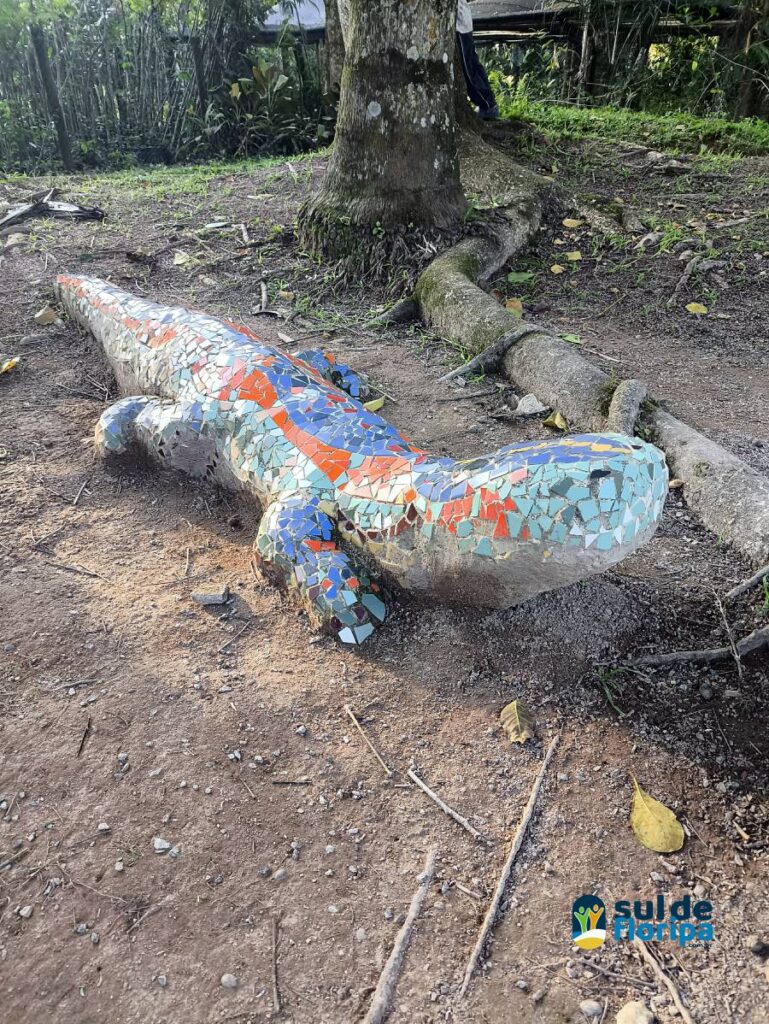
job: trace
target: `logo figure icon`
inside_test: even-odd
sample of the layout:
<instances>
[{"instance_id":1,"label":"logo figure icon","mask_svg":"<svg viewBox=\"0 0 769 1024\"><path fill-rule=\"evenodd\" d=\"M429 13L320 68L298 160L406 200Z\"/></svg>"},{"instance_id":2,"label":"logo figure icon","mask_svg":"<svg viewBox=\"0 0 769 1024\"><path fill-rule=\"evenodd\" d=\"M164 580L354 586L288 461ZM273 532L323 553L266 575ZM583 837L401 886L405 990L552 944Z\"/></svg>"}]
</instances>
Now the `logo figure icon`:
<instances>
[{"instance_id":1,"label":"logo figure icon","mask_svg":"<svg viewBox=\"0 0 769 1024\"><path fill-rule=\"evenodd\" d=\"M604 902L598 897L593 895L583 895L574 901L571 914L572 936L575 945L584 949L594 949L599 947L604 943L606 936L606 910Z\"/></svg>"}]
</instances>

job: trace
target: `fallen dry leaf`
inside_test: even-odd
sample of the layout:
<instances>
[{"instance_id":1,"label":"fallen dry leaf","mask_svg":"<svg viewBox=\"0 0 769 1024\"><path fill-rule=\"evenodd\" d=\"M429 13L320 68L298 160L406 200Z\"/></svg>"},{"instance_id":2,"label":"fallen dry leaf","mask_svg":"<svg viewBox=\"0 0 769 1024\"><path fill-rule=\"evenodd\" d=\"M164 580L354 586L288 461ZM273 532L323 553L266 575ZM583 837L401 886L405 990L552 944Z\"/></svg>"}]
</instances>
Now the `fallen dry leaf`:
<instances>
[{"instance_id":1,"label":"fallen dry leaf","mask_svg":"<svg viewBox=\"0 0 769 1024\"><path fill-rule=\"evenodd\" d=\"M582 260L582 255L580 250L576 250L565 253L566 259L572 262L577 262Z\"/></svg>"},{"instance_id":2,"label":"fallen dry leaf","mask_svg":"<svg viewBox=\"0 0 769 1024\"><path fill-rule=\"evenodd\" d=\"M691 302L686 305L686 310L690 313L696 315L704 315L708 313L708 307L701 303L697 302Z\"/></svg>"},{"instance_id":3,"label":"fallen dry leaf","mask_svg":"<svg viewBox=\"0 0 769 1024\"><path fill-rule=\"evenodd\" d=\"M583 221L578 219L572 218L566 218L562 221L562 225L568 229L576 229L583 225Z\"/></svg>"},{"instance_id":4,"label":"fallen dry leaf","mask_svg":"<svg viewBox=\"0 0 769 1024\"><path fill-rule=\"evenodd\" d=\"M551 266L550 269L551 273L557 275L561 274L565 272L565 268L561 265L556 263Z\"/></svg>"},{"instance_id":5,"label":"fallen dry leaf","mask_svg":"<svg viewBox=\"0 0 769 1024\"><path fill-rule=\"evenodd\" d=\"M517 298L512 298L505 301L505 308L520 318L523 314L523 305L521 300Z\"/></svg>"},{"instance_id":6,"label":"fallen dry leaf","mask_svg":"<svg viewBox=\"0 0 769 1024\"><path fill-rule=\"evenodd\" d=\"M57 317L56 311L48 305L46 305L34 315L34 319L36 323L42 326L47 326L56 321Z\"/></svg>"},{"instance_id":7,"label":"fallen dry leaf","mask_svg":"<svg viewBox=\"0 0 769 1024\"><path fill-rule=\"evenodd\" d=\"M295 293L292 291L286 290L282 290L277 293L279 298L285 301L293 301L295 298Z\"/></svg>"},{"instance_id":8,"label":"fallen dry leaf","mask_svg":"<svg viewBox=\"0 0 769 1024\"><path fill-rule=\"evenodd\" d=\"M363 404L365 409L370 412L376 412L383 408L386 400L384 396L380 396Z\"/></svg>"},{"instance_id":9,"label":"fallen dry leaf","mask_svg":"<svg viewBox=\"0 0 769 1024\"><path fill-rule=\"evenodd\" d=\"M556 410L543 421L543 426L549 427L555 429L565 432L568 431L568 424L564 416L560 412Z\"/></svg>"},{"instance_id":10,"label":"fallen dry leaf","mask_svg":"<svg viewBox=\"0 0 769 1024\"><path fill-rule=\"evenodd\" d=\"M679 478L674 478L669 481L669 489L674 490L682 488L684 485L684 480Z\"/></svg>"},{"instance_id":11,"label":"fallen dry leaf","mask_svg":"<svg viewBox=\"0 0 769 1024\"><path fill-rule=\"evenodd\" d=\"M634 776L631 775L634 791L630 817L630 824L637 839L649 849L659 853L671 853L680 850L684 844L685 836L683 829L672 811L641 788Z\"/></svg>"},{"instance_id":12,"label":"fallen dry leaf","mask_svg":"<svg viewBox=\"0 0 769 1024\"><path fill-rule=\"evenodd\" d=\"M4 374L12 370L19 362L19 357L11 357L4 360L0 359L0 375Z\"/></svg>"},{"instance_id":13,"label":"fallen dry leaf","mask_svg":"<svg viewBox=\"0 0 769 1024\"><path fill-rule=\"evenodd\" d=\"M516 699L503 708L500 714L500 723L511 742L524 743L530 738L534 737L536 733L536 724L531 713L526 706Z\"/></svg>"}]
</instances>

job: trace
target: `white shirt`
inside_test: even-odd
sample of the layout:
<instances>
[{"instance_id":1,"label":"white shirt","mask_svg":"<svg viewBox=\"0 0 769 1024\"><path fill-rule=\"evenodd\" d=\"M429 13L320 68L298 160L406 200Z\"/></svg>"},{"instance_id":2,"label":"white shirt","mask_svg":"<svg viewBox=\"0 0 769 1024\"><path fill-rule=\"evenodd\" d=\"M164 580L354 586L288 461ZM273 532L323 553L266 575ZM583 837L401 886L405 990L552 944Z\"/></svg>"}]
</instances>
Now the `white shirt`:
<instances>
[{"instance_id":1,"label":"white shirt","mask_svg":"<svg viewBox=\"0 0 769 1024\"><path fill-rule=\"evenodd\" d=\"M473 30L473 23L472 14L468 0L458 0L456 30L459 33L471 33Z\"/></svg>"}]
</instances>

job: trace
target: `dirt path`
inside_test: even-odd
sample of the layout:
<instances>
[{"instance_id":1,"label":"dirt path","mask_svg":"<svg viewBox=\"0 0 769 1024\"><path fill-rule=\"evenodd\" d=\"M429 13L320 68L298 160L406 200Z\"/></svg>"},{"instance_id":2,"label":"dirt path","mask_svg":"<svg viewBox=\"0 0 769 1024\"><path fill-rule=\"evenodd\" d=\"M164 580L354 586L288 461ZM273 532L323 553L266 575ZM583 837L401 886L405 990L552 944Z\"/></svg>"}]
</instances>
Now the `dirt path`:
<instances>
[{"instance_id":1,"label":"dirt path","mask_svg":"<svg viewBox=\"0 0 769 1024\"><path fill-rule=\"evenodd\" d=\"M16 370L0 379L0 642L2 861L18 855L0 874L0 953L5 1015L17 1024L54 1018L61 1024L110 1019L126 1024L268 1020L272 1015L272 920L279 916L278 981L285 1019L312 1024L360 1021L414 889L428 847L437 846L440 862L398 988L393 1021L572 1021L583 999L608 1000L607 1021L631 997L651 1001L660 1022L675 1021L668 998L625 942L608 941L592 963L571 944L569 917L573 899L593 891L607 901L693 894L713 902L716 939L710 946L658 946L699 1024L765 1022L768 986L763 959L748 950L745 937L766 928L769 906L766 864L769 682L765 661L713 671L674 670L644 677L611 670L627 652L721 644L726 634L714 599L749 569L696 524L677 490L654 542L611 574L509 611L491 613L424 607L401 594L391 623L362 651L348 651L313 633L284 597L252 575L249 556L259 513L250 503L135 467L116 472L94 460L89 437L112 381L99 351L70 324L40 328L33 321L58 267L103 274L155 298L188 302L244 320L274 342L359 319L381 297L365 292L318 298L332 283L324 269L297 260L281 233L317 167L298 165L92 180L69 189L111 209L104 226L36 224L28 243L0 256L0 349L23 356ZM468 455L536 432L492 418L505 393L460 399L433 383L448 356L440 341L408 330L377 341L341 328L322 343L370 373L395 400L384 411L404 430L439 451ZM486 963L462 1005L457 992L476 932L549 737L563 734ZM676 812L691 834L682 852L661 858L639 845L628 828L629 771ZM522 748L511 746L498 728L498 710L515 697L530 703L541 737ZM479 845L403 779L412 760L430 785L493 840ZM711 350L708 364L692 362L690 400L732 387L731 356ZM322 321L253 317L261 271L269 271L272 304ZM240 253L240 231L212 229L191 243L191 230L222 218L267 241L254 259ZM728 612L736 635L764 622L760 590ZM396 776L388 780L343 712L350 703ZM190 594L228 584L234 596L226 611L200 609ZM632 360L612 321L600 344L606 353ZM153 852L155 837L179 847L178 856ZM765 437L759 416L740 434ZM219 984L226 972L238 978L235 990ZM712 426L728 432L733 422L714 416ZM198 264L181 264L175 252L191 253ZM150 265L136 260L165 247Z\"/></svg>"}]
</instances>

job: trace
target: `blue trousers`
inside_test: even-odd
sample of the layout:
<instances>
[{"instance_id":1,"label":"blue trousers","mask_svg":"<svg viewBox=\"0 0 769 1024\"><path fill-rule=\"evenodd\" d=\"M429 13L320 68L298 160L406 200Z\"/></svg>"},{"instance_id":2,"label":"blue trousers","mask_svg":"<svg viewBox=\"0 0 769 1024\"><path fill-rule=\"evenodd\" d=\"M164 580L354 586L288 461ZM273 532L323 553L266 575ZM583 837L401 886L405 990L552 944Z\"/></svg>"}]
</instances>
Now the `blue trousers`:
<instances>
[{"instance_id":1,"label":"blue trousers","mask_svg":"<svg viewBox=\"0 0 769 1024\"><path fill-rule=\"evenodd\" d=\"M479 109L481 113L492 110L497 104L488 80L486 72L476 53L472 32L469 33L457 33L458 46L469 98Z\"/></svg>"}]
</instances>

